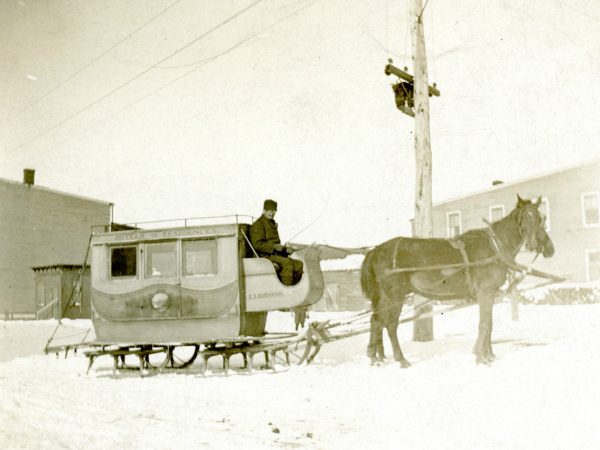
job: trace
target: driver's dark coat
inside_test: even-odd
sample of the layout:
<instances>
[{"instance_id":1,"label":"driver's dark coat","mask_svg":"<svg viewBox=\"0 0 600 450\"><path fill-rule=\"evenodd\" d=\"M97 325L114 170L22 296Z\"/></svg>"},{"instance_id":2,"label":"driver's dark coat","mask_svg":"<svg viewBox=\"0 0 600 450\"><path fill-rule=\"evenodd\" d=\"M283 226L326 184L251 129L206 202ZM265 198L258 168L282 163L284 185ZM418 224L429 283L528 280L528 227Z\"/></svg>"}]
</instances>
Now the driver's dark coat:
<instances>
[{"instance_id":1,"label":"driver's dark coat","mask_svg":"<svg viewBox=\"0 0 600 450\"><path fill-rule=\"evenodd\" d=\"M279 252L275 251L274 246L281 243L278 231L278 224L273 220L262 215L251 225L250 232L250 237L252 245L260 257L275 254L287 255L285 252Z\"/></svg>"}]
</instances>

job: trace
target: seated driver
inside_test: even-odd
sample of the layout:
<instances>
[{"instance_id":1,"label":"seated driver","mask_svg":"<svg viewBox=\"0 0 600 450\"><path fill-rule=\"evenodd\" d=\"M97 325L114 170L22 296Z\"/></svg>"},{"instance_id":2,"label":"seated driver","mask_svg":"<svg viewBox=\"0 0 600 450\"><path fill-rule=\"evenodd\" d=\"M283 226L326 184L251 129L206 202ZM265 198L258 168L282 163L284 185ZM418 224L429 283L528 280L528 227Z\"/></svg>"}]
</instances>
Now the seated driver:
<instances>
[{"instance_id":1,"label":"seated driver","mask_svg":"<svg viewBox=\"0 0 600 450\"><path fill-rule=\"evenodd\" d=\"M251 225L250 232L250 239L252 245L260 257L264 257L280 266L279 276L283 284L289 286L296 284L301 278L303 270L303 263L299 260L288 258L294 251L289 247L284 247L281 243L278 232L278 224L273 220L277 210L277 204L274 200L268 199L264 201L263 214Z\"/></svg>"}]
</instances>

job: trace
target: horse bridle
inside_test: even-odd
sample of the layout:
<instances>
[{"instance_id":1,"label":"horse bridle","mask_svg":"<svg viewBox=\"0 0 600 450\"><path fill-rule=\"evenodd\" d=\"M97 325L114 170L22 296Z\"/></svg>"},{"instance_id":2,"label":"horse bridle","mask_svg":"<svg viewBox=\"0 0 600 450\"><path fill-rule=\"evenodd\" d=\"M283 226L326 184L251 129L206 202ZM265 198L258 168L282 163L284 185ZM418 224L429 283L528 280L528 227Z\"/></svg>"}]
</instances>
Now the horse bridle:
<instances>
[{"instance_id":1,"label":"horse bridle","mask_svg":"<svg viewBox=\"0 0 600 450\"><path fill-rule=\"evenodd\" d=\"M530 205L526 205L518 211L517 219L517 223L520 235L526 245L527 243L527 236L523 229L523 216L526 214L531 217L533 217L533 214L530 209L526 209L530 206L536 207L537 212L537 207L533 203ZM535 247L536 257L540 252L540 246L538 240L537 232L540 230L536 229L534 233L535 233L536 243L536 249ZM543 226L543 221L540 221L538 228Z\"/></svg>"},{"instance_id":2,"label":"horse bridle","mask_svg":"<svg viewBox=\"0 0 600 450\"><path fill-rule=\"evenodd\" d=\"M490 243L496 255L494 256L498 258L508 267L516 271L522 270L522 268L508 257L506 252L493 229L490 222L484 219L484 221L487 225L487 232ZM521 245L527 241L522 228L521 220L524 213L525 215L525 207L519 210L516 219L520 237L521 237L521 242L517 251L519 250ZM539 255L540 251L539 247L535 249L535 255L532 261L535 261Z\"/></svg>"}]
</instances>

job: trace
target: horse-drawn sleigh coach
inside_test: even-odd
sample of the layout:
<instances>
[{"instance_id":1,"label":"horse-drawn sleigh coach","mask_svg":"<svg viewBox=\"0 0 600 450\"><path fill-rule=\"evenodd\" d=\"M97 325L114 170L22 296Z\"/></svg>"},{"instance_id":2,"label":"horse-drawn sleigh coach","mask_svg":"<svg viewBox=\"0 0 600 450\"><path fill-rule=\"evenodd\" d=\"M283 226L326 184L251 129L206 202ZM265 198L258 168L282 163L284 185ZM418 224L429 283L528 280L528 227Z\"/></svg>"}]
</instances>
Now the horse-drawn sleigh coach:
<instances>
[{"instance_id":1,"label":"horse-drawn sleigh coach","mask_svg":"<svg viewBox=\"0 0 600 450\"><path fill-rule=\"evenodd\" d=\"M396 333L398 324L420 318L416 310L412 316L400 318L405 298L413 292L434 300L466 299L480 308L479 336L475 346L477 362L489 363L493 358L491 346L492 312L494 298L512 273L512 280L520 280L527 274L560 280L556 277L519 265L514 259L522 246L548 257L554 253L552 242L544 229L544 220L538 210L539 203L518 198L517 206L506 217L481 229L469 231L452 239L395 238L373 248L345 249L319 245L298 246L294 256L305 264L301 279L291 287L282 283L272 262L257 255L249 240L249 225L236 220L226 224L186 226L154 229L135 228L93 233L90 240L92 321L96 340L83 344L90 368L97 357L108 355L114 359L114 371L131 367L130 359L135 360L135 369L188 367L200 355L204 372L210 357L222 356L224 370L229 370L229 358L241 354L245 368L252 370L254 355L263 354L265 366L273 368L278 359L287 364L311 361L324 343L370 331L368 354L373 363L384 359L382 330L387 329L395 358L404 367L410 365L401 352ZM366 253L361 270L361 283L364 295L371 301L372 308L342 321L312 322L291 333L269 333L266 329L267 315L274 311L304 311L322 297L324 286L319 260L344 257L352 253ZM55 351L49 341L46 351Z\"/></svg>"},{"instance_id":2,"label":"horse-drawn sleigh coach","mask_svg":"<svg viewBox=\"0 0 600 450\"><path fill-rule=\"evenodd\" d=\"M97 349L87 352L91 364L96 357L107 354L115 357L115 367L129 355L138 356L141 369L159 360L159 367L183 367L191 364L199 353L206 358L218 354L223 356L227 365L230 355L242 353L247 364L252 364L252 356L261 351L266 357L295 343L297 334L265 336L265 327L268 312L278 310L302 310L321 299L324 285L319 260L322 248L318 246L304 246L294 255L304 263L303 277L295 284L287 287L279 280L275 265L265 258L258 258L249 241L249 224L233 223L152 229L139 229L94 233L91 239L91 279L92 319Z\"/></svg>"}]
</instances>

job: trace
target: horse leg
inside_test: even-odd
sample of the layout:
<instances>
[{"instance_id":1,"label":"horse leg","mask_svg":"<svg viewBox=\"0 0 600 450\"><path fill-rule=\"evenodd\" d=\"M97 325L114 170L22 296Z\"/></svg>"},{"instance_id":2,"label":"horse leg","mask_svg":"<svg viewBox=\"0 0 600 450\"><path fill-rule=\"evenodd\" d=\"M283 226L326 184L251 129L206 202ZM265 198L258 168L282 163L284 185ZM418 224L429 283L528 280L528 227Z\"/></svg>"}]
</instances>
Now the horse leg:
<instances>
[{"instance_id":1,"label":"horse leg","mask_svg":"<svg viewBox=\"0 0 600 450\"><path fill-rule=\"evenodd\" d=\"M369 342L367 348L367 355L370 359L372 364L375 362L377 350L377 327L376 320L373 313L370 319L370 327Z\"/></svg>"},{"instance_id":2,"label":"horse leg","mask_svg":"<svg viewBox=\"0 0 600 450\"><path fill-rule=\"evenodd\" d=\"M383 324L380 322L378 322L376 337L376 348L375 346L376 354L376 361L379 363L383 363L385 360L385 355L383 339Z\"/></svg>"},{"instance_id":3,"label":"horse leg","mask_svg":"<svg viewBox=\"0 0 600 450\"><path fill-rule=\"evenodd\" d=\"M402 368L407 368L411 366L410 362L405 358L403 354L398 340L397 333L397 325L395 326L390 326L386 328L393 349L394 357L395 361L399 362Z\"/></svg>"},{"instance_id":4,"label":"horse leg","mask_svg":"<svg viewBox=\"0 0 600 450\"><path fill-rule=\"evenodd\" d=\"M397 335L397 331L404 300L404 297L400 297L400 300L393 300L394 304L389 306L391 306L389 320L386 324L386 328L392 347L395 361L399 362L402 368L407 368L411 366L410 362L404 357Z\"/></svg>"},{"instance_id":5,"label":"horse leg","mask_svg":"<svg viewBox=\"0 0 600 450\"><path fill-rule=\"evenodd\" d=\"M369 341L367 349L367 355L370 359L372 365L377 363L383 361L385 357L383 349L382 330L381 324L378 318L375 313L372 313L370 321L370 334Z\"/></svg>"},{"instance_id":6,"label":"horse leg","mask_svg":"<svg viewBox=\"0 0 600 450\"><path fill-rule=\"evenodd\" d=\"M492 346L492 341L491 336L493 328L493 305L494 299L492 299L492 303L489 322L490 324L489 329L487 335L485 339L484 351L487 357L490 362L496 359L496 355L493 353Z\"/></svg>"},{"instance_id":7,"label":"horse leg","mask_svg":"<svg viewBox=\"0 0 600 450\"><path fill-rule=\"evenodd\" d=\"M383 340L383 328L380 323L377 331L376 352L376 357L378 362L384 362L385 358L385 354Z\"/></svg>"},{"instance_id":8,"label":"horse leg","mask_svg":"<svg viewBox=\"0 0 600 450\"><path fill-rule=\"evenodd\" d=\"M493 359L493 354L491 350L492 311L493 307L494 293L488 292L479 292L477 296L478 300L480 313L478 335L474 350L476 357L476 362L479 363L489 364Z\"/></svg>"}]
</instances>

